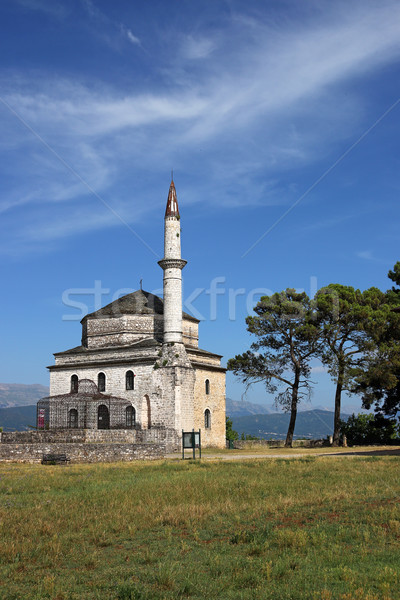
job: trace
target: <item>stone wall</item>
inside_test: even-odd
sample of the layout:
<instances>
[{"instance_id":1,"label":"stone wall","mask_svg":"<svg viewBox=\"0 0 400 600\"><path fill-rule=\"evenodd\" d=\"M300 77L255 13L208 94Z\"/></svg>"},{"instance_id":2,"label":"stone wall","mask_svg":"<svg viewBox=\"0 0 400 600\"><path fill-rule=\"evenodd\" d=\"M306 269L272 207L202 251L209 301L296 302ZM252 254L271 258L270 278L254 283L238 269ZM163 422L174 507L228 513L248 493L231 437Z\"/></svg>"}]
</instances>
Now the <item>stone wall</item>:
<instances>
[{"instance_id":1,"label":"stone wall","mask_svg":"<svg viewBox=\"0 0 400 600\"><path fill-rule=\"evenodd\" d=\"M161 342L163 338L163 326L162 315L146 314L129 315L125 314L119 315L115 314L111 317L88 318L82 331L82 343L90 349L131 344L144 339L153 338Z\"/></svg>"},{"instance_id":2,"label":"stone wall","mask_svg":"<svg viewBox=\"0 0 400 600\"><path fill-rule=\"evenodd\" d=\"M40 463L44 454L66 454L72 464L77 463L116 462L122 461L145 460L154 460L163 458L166 452L165 444L139 444L117 443L43 443L0 443L0 462L9 462Z\"/></svg>"},{"instance_id":3,"label":"stone wall","mask_svg":"<svg viewBox=\"0 0 400 600\"><path fill-rule=\"evenodd\" d=\"M83 444L157 444L166 448L167 452L180 451L180 440L174 429L163 428L159 427L144 430L136 429L106 430L74 429L66 429L48 430L40 431L36 430L20 432L16 431L12 432L4 432L0 434L0 448L5 444L72 444L74 443Z\"/></svg>"},{"instance_id":4,"label":"stone wall","mask_svg":"<svg viewBox=\"0 0 400 600\"><path fill-rule=\"evenodd\" d=\"M121 365L100 365L90 366L82 360L82 365L77 365L60 370L53 370L50 374L50 395L53 396L70 393L71 387L71 375L77 375L79 380L84 379L89 379L95 382L97 386L99 373L104 373L106 378L105 393L117 397L125 399L134 405L138 413L143 395L150 392L151 381L153 369L153 364L137 364L130 362L128 357L126 357L126 363ZM134 372L134 390L126 390L126 374L129 369Z\"/></svg>"},{"instance_id":5,"label":"stone wall","mask_svg":"<svg viewBox=\"0 0 400 600\"><path fill-rule=\"evenodd\" d=\"M201 429L202 447L215 447L224 448L226 436L225 403L225 371L208 370L205 366L205 368L196 368L195 396L194 400L195 408L195 422L194 427L196 430ZM211 428L205 429L205 410L209 408L211 415ZM206 393L205 383L207 378L210 383L209 390L209 394Z\"/></svg>"},{"instance_id":6,"label":"stone wall","mask_svg":"<svg viewBox=\"0 0 400 600\"><path fill-rule=\"evenodd\" d=\"M82 364L82 367L71 369L52 371L50 375L50 383L51 395L66 394L70 389L71 375L77 375L79 379L89 378L97 384L99 372L103 372L106 377L105 393L114 396L125 399L128 405L132 405L135 410L136 424L144 428L148 428L147 417L147 396L149 397L153 423L160 423L164 425L168 425L165 421L163 424L157 414L157 393L154 395L153 376L153 364L146 365L142 364L133 365L128 362L124 365L120 365L94 368ZM132 370L134 374L134 390L126 390L126 374L128 370ZM118 416L119 411L110 411L111 418L110 427L123 426L123 421L119 424L113 417ZM97 417L94 410L95 420L87 426L97 429ZM67 426L67 410L65 410L64 421L58 425ZM146 422L142 419L146 415ZM78 415L83 413L78 410ZM51 426L56 425L51 422Z\"/></svg>"},{"instance_id":7,"label":"stone wall","mask_svg":"<svg viewBox=\"0 0 400 600\"><path fill-rule=\"evenodd\" d=\"M189 346L194 348L198 348L199 331L198 330L198 323L191 321L187 319L183 318L182 327L182 340L185 346Z\"/></svg>"}]
</instances>

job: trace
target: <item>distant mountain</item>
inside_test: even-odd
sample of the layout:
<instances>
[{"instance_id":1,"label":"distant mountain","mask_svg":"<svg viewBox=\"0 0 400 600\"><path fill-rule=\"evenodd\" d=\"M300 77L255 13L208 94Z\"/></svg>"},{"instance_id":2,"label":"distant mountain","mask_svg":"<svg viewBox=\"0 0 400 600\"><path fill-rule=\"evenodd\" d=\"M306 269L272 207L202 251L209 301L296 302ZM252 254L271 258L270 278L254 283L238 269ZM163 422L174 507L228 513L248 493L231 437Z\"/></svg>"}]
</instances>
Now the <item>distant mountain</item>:
<instances>
[{"instance_id":1,"label":"distant mountain","mask_svg":"<svg viewBox=\"0 0 400 600\"><path fill-rule=\"evenodd\" d=\"M240 416L232 418L233 424L233 429L240 433L250 434L257 437L265 439L285 439L290 417L289 413L274 413L272 414L263 414L248 416ZM312 410L298 413L296 421L295 432L294 438L303 437L317 439L324 438L329 435L333 435L333 422L334 412L323 410ZM349 415L343 414L341 419L347 419Z\"/></svg>"},{"instance_id":2,"label":"distant mountain","mask_svg":"<svg viewBox=\"0 0 400 600\"><path fill-rule=\"evenodd\" d=\"M27 385L23 384L16 384L0 383L0 408L33 405L42 397L48 396L49 392L49 388L40 384L31 384Z\"/></svg>"},{"instance_id":3,"label":"distant mountain","mask_svg":"<svg viewBox=\"0 0 400 600\"><path fill-rule=\"evenodd\" d=\"M36 425L36 405L25 406L4 408L0 408L0 427L3 427L3 431L24 431L30 429L29 425L34 426Z\"/></svg>"},{"instance_id":4,"label":"distant mountain","mask_svg":"<svg viewBox=\"0 0 400 600\"><path fill-rule=\"evenodd\" d=\"M254 415L269 414L273 411L269 408L258 404L245 401L236 401L226 397L226 415L230 417L230 418Z\"/></svg>"}]
</instances>

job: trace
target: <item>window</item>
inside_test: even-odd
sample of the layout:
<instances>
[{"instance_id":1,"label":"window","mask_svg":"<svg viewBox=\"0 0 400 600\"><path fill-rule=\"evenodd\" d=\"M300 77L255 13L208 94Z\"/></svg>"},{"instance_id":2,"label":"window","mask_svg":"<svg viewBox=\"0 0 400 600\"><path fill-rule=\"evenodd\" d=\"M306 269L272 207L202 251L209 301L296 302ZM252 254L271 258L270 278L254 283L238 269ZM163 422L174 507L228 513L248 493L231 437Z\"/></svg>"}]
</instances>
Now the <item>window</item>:
<instances>
[{"instance_id":1,"label":"window","mask_svg":"<svg viewBox=\"0 0 400 600\"><path fill-rule=\"evenodd\" d=\"M78 391L78 376L75 374L71 376L71 393L77 393Z\"/></svg>"},{"instance_id":2,"label":"window","mask_svg":"<svg viewBox=\"0 0 400 600\"><path fill-rule=\"evenodd\" d=\"M206 429L210 429L211 427L211 413L209 409L206 409L204 414L205 426Z\"/></svg>"},{"instance_id":3,"label":"window","mask_svg":"<svg viewBox=\"0 0 400 600\"><path fill-rule=\"evenodd\" d=\"M77 428L78 426L78 413L77 409L71 409L69 410L68 419L68 427L71 428Z\"/></svg>"},{"instance_id":4,"label":"window","mask_svg":"<svg viewBox=\"0 0 400 600\"><path fill-rule=\"evenodd\" d=\"M98 376L98 388L99 392L104 392L106 388L106 378L104 373L99 373Z\"/></svg>"},{"instance_id":5,"label":"window","mask_svg":"<svg viewBox=\"0 0 400 600\"><path fill-rule=\"evenodd\" d=\"M126 372L126 390L134 390L134 377L135 377L134 373L130 370Z\"/></svg>"},{"instance_id":6,"label":"window","mask_svg":"<svg viewBox=\"0 0 400 600\"><path fill-rule=\"evenodd\" d=\"M126 409L126 428L132 428L135 426L136 414L135 408L132 406L128 406Z\"/></svg>"},{"instance_id":7,"label":"window","mask_svg":"<svg viewBox=\"0 0 400 600\"><path fill-rule=\"evenodd\" d=\"M210 383L209 379L206 379L205 382L205 391L206 395L209 395L210 393Z\"/></svg>"}]
</instances>

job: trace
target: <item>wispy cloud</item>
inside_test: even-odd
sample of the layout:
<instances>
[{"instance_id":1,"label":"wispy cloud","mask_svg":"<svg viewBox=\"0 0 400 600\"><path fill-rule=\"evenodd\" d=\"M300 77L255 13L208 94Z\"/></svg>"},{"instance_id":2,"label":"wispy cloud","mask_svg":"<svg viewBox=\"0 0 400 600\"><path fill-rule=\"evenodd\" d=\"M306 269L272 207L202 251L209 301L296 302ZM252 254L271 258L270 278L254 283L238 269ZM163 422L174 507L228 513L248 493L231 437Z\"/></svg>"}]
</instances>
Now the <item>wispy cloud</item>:
<instances>
[{"instance_id":1,"label":"wispy cloud","mask_svg":"<svg viewBox=\"0 0 400 600\"><path fill-rule=\"evenodd\" d=\"M121 25L121 30L123 33L132 44L141 46L141 42L139 38L133 34L131 30L123 25Z\"/></svg>"},{"instance_id":2,"label":"wispy cloud","mask_svg":"<svg viewBox=\"0 0 400 600\"><path fill-rule=\"evenodd\" d=\"M357 252L357 257L362 259L365 260L372 261L370 260L375 260L374 258L371 250L363 250L365 251L361 251Z\"/></svg>"},{"instance_id":3,"label":"wispy cloud","mask_svg":"<svg viewBox=\"0 0 400 600\"><path fill-rule=\"evenodd\" d=\"M127 40L134 45L141 46L141 41L132 31L129 27L110 18L93 3L92 0L82 0L83 6L90 18L96 22L97 26L102 25L104 28L103 34L96 29L97 36L100 34L104 41L111 46L117 48L118 45L116 37L119 31L123 38Z\"/></svg>"},{"instance_id":4,"label":"wispy cloud","mask_svg":"<svg viewBox=\"0 0 400 600\"><path fill-rule=\"evenodd\" d=\"M189 35L184 37L182 45L182 51L183 55L186 59L191 60L203 59L207 57L215 50L216 46L216 41L212 39L204 37L194 37L193 35Z\"/></svg>"},{"instance_id":5,"label":"wispy cloud","mask_svg":"<svg viewBox=\"0 0 400 600\"><path fill-rule=\"evenodd\" d=\"M59 19L64 17L68 15L70 11L66 5L62 3L57 0L53 0L49 2L45 0L16 0L17 4L28 10L38 11Z\"/></svg>"},{"instance_id":6,"label":"wispy cloud","mask_svg":"<svg viewBox=\"0 0 400 600\"><path fill-rule=\"evenodd\" d=\"M20 73L13 79L2 79L5 100L101 194L126 176L127 170L146 172L173 164L192 169L200 152L208 181L216 191L209 201L238 206L251 174L252 196L248 203L271 204L285 201L288 191L282 190L278 174L286 169L320 160L340 140L351 137L364 117L365 104L347 83L355 77L365 76L400 57L400 4L388 2L365 9L364 3L346 6L346 11L319 17L304 24L290 23L283 28L261 20L239 19L237 13L223 31L189 34L169 50L170 70L156 68L152 73L152 84L147 87L145 78L136 92L96 82L71 79L57 80ZM23 132L14 116L3 107L0 111L0 123L11 133L9 146L3 144L4 166L16 164L14 159L23 149L25 181L16 186L12 196L3 198L2 211L17 210L20 204L70 202L85 196L79 182L71 180L28 132ZM116 26L89 0L83 1L90 18ZM142 43L129 26L118 24L118 28L132 45L138 46ZM192 193L193 203L209 197L199 185L197 196ZM52 230L59 236L71 234L67 225ZM110 221L100 219L92 226L109 227ZM34 234L26 230L27 239Z\"/></svg>"}]
</instances>

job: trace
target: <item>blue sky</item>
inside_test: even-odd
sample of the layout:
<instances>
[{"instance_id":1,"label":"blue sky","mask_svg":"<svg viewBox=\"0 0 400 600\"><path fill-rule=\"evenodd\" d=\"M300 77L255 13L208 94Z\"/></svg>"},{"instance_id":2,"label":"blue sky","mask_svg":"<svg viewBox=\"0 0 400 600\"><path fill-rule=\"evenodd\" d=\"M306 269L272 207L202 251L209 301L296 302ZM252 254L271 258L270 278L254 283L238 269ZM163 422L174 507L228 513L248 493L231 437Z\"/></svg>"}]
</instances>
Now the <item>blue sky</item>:
<instances>
[{"instance_id":1,"label":"blue sky","mask_svg":"<svg viewBox=\"0 0 400 600\"><path fill-rule=\"evenodd\" d=\"M3 0L0 5L0 258L2 319L0 382L48 383L46 366L53 363L52 353L79 345L81 311L70 302L82 302L86 312L112 301L119 294L138 288L141 277L146 291L161 291L162 273L156 262L162 253L163 217L172 167L181 211L183 255L189 262L184 271L185 308L202 317L201 346L229 357L246 349L250 341L243 319L262 293L294 287L313 293L321 286L336 282L364 289L373 286L388 289L387 272L399 258L400 4L394 1L331 2L315 1L192 1ZM333 406L332 384L316 363L314 405ZM239 400L244 388L228 374L228 396ZM247 394L249 401L272 403L260 386ZM102 295L89 291L101 287Z\"/></svg>"}]
</instances>

